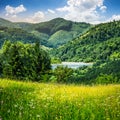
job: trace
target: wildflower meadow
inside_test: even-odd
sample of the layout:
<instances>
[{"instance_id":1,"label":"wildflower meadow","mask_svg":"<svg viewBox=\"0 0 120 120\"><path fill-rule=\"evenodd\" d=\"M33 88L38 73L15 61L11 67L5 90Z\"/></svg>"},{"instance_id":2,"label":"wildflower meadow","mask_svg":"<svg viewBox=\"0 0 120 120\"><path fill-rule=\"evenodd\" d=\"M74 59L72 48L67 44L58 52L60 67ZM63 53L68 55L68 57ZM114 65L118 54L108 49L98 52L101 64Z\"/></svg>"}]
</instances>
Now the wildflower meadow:
<instances>
[{"instance_id":1,"label":"wildflower meadow","mask_svg":"<svg viewBox=\"0 0 120 120\"><path fill-rule=\"evenodd\" d=\"M97 85L93 86L75 85L69 85L45 83L20 82L14 80L0 79L0 120L120 120L120 85Z\"/></svg>"}]
</instances>

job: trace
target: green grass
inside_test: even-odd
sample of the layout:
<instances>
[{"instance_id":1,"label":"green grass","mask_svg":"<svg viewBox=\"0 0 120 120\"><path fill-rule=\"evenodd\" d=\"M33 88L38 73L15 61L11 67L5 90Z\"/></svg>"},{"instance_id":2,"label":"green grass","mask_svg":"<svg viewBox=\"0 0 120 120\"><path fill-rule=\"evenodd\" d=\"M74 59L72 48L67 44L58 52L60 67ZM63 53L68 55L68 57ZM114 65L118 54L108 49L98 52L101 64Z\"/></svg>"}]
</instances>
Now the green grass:
<instances>
[{"instance_id":1,"label":"green grass","mask_svg":"<svg viewBox=\"0 0 120 120\"><path fill-rule=\"evenodd\" d=\"M0 120L53 120L120 120L120 85L107 85L87 86L66 85L52 84L35 83L29 82L21 82L3 79L0 79Z\"/></svg>"}]
</instances>

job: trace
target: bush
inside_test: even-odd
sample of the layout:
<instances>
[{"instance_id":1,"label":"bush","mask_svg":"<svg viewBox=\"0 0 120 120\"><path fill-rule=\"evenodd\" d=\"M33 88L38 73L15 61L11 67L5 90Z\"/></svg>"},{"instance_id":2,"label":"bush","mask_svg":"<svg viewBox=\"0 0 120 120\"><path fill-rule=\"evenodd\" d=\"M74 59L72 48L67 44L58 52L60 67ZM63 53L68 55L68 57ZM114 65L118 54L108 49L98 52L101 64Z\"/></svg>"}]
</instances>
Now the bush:
<instances>
[{"instance_id":1,"label":"bush","mask_svg":"<svg viewBox=\"0 0 120 120\"><path fill-rule=\"evenodd\" d=\"M118 79L117 77L113 77L112 75L103 74L99 76L98 76L95 81L96 81L97 84L108 84L117 83Z\"/></svg>"},{"instance_id":2,"label":"bush","mask_svg":"<svg viewBox=\"0 0 120 120\"><path fill-rule=\"evenodd\" d=\"M58 83L70 83L71 81L72 76L73 72L73 69L69 68L66 66L67 67L59 66L54 70L54 73L57 79L56 79Z\"/></svg>"},{"instance_id":3,"label":"bush","mask_svg":"<svg viewBox=\"0 0 120 120\"><path fill-rule=\"evenodd\" d=\"M1 63L0 66L1 76L9 78L21 79L32 80L40 80L41 74L46 72L46 71L50 70L51 66L50 64L51 64L50 58L46 52L40 48L38 41L36 44L24 44L20 42L11 43L10 41L6 41L3 46L1 50L0 59Z\"/></svg>"}]
</instances>

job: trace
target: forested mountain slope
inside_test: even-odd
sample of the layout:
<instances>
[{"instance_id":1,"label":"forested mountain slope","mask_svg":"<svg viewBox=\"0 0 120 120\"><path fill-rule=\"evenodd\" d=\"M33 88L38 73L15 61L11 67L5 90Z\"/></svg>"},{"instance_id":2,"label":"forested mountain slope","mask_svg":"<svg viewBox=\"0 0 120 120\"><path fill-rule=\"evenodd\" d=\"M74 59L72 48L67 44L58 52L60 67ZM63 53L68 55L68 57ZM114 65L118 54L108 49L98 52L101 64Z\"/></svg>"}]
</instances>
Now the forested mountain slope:
<instances>
[{"instance_id":1,"label":"forested mountain slope","mask_svg":"<svg viewBox=\"0 0 120 120\"><path fill-rule=\"evenodd\" d=\"M51 51L51 55L59 57L62 61L80 61L93 62L99 60L106 60L110 58L119 58L120 56L120 21L112 21L114 22L104 23L100 24L93 27L91 29L81 36L72 41L65 45L55 50L55 49Z\"/></svg>"},{"instance_id":2,"label":"forested mountain slope","mask_svg":"<svg viewBox=\"0 0 120 120\"><path fill-rule=\"evenodd\" d=\"M2 18L0 18L0 26L2 27L6 27L15 28L20 27L18 26L14 23L9 21Z\"/></svg>"},{"instance_id":3,"label":"forested mountain slope","mask_svg":"<svg viewBox=\"0 0 120 120\"><path fill-rule=\"evenodd\" d=\"M82 23L69 21L62 18L58 18L45 22L35 24L27 23L14 23L0 18L0 28L3 27L8 27L8 29L12 29L17 28L21 29L27 32L32 34L32 35L37 37L41 42L41 44L46 46L49 47L57 48L57 47L62 45L75 38L87 31L92 25L91 25L87 23ZM4 38L6 37L2 38L2 39L6 39Z\"/></svg>"},{"instance_id":4,"label":"forested mountain slope","mask_svg":"<svg viewBox=\"0 0 120 120\"><path fill-rule=\"evenodd\" d=\"M12 28L4 27L0 27L0 47L2 47L2 46L4 42L4 41L9 40L13 42L18 41L22 41L24 43L34 43L40 39L36 36L30 33L29 33L26 31L19 28Z\"/></svg>"}]
</instances>

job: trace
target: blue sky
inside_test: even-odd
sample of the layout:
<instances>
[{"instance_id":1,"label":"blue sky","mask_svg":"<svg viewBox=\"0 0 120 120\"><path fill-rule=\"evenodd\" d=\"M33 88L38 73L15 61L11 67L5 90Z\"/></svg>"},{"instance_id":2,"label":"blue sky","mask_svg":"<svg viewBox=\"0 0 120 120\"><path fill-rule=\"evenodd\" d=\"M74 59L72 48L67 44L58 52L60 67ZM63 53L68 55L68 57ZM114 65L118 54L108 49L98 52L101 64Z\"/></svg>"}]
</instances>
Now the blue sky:
<instances>
[{"instance_id":1,"label":"blue sky","mask_svg":"<svg viewBox=\"0 0 120 120\"><path fill-rule=\"evenodd\" d=\"M120 0L0 0L0 17L7 19L11 21L20 22L27 22L36 23L40 22L47 21L54 18L59 17L66 18L64 19L80 22L87 22L95 24L98 23L110 21L114 20L120 20Z\"/></svg>"}]
</instances>

